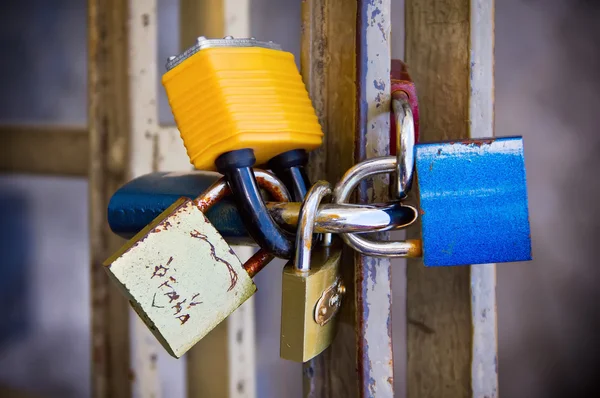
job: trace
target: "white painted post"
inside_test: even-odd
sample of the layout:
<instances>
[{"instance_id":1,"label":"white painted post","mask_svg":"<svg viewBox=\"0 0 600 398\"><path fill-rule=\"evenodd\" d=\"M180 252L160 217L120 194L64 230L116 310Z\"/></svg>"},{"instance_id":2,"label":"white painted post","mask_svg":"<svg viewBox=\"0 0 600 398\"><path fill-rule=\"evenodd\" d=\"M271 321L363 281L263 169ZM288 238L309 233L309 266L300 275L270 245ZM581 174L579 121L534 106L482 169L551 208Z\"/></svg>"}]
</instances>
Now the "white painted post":
<instances>
[{"instance_id":1,"label":"white painted post","mask_svg":"<svg viewBox=\"0 0 600 398\"><path fill-rule=\"evenodd\" d=\"M132 178L156 171L192 170L178 131L175 127L160 126L158 119L158 67L157 63L158 39L158 24L156 0L129 0L128 44L129 48L129 80L131 127L131 138L130 169ZM158 362L171 362L183 372L184 363L173 363L155 338L132 309L130 319L131 329L132 364L135 376L133 382L133 393L135 397L152 397L159 398L163 396Z\"/></svg>"}]
</instances>

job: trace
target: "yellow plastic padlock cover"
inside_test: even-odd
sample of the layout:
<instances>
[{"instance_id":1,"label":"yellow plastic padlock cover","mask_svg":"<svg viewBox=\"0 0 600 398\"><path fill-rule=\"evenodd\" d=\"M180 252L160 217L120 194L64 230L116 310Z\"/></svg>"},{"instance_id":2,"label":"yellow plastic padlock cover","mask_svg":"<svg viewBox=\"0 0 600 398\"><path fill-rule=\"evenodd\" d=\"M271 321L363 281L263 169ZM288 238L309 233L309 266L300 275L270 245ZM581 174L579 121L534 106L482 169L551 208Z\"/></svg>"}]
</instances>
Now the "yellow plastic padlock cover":
<instances>
[{"instance_id":1,"label":"yellow plastic padlock cover","mask_svg":"<svg viewBox=\"0 0 600 398\"><path fill-rule=\"evenodd\" d=\"M165 88L173 114L191 162L197 170L215 170L214 161L223 153L239 149L250 148L254 150L258 165L263 164L275 156L290 150L299 149L312 150L321 145L323 134L310 99L291 53L272 48L227 46L202 48L184 59L163 75L162 82Z\"/></svg>"}]
</instances>

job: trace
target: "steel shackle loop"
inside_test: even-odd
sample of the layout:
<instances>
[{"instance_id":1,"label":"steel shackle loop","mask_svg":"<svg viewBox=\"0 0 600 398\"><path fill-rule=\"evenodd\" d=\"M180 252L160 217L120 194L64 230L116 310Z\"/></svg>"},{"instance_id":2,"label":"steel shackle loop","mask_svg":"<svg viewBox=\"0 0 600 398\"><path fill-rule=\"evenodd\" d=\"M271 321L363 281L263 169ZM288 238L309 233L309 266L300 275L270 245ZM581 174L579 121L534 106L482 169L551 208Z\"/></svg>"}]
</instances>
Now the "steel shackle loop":
<instances>
[{"instance_id":1,"label":"steel shackle loop","mask_svg":"<svg viewBox=\"0 0 600 398\"><path fill-rule=\"evenodd\" d=\"M392 92L392 110L394 115L396 128L396 156L397 160L395 168L396 176L393 186L395 196L399 199L405 199L411 188L414 170L415 156L415 128L413 114L406 94L402 91Z\"/></svg>"},{"instance_id":2,"label":"steel shackle loop","mask_svg":"<svg viewBox=\"0 0 600 398\"><path fill-rule=\"evenodd\" d=\"M373 175L393 173L396 171L397 161L396 157L390 156L388 157L380 157L364 161L356 165L347 171L335 187L333 194L334 202L339 204L346 203L355 187L364 179ZM340 234L346 244L363 255L378 257L420 257L422 254L422 245L420 240L394 241L378 242L352 234ZM416 209L411 206L406 206L412 208L416 213Z\"/></svg>"},{"instance_id":3,"label":"steel shackle loop","mask_svg":"<svg viewBox=\"0 0 600 398\"><path fill-rule=\"evenodd\" d=\"M332 191L331 186L327 181L319 180L310 188L300 209L299 218L296 236L296 246L294 264L296 270L307 273L310 269L310 260L313 238L315 220L318 207L324 197L331 195Z\"/></svg>"},{"instance_id":4,"label":"steel shackle loop","mask_svg":"<svg viewBox=\"0 0 600 398\"><path fill-rule=\"evenodd\" d=\"M194 203L204 214L214 205L226 196L231 194L231 190L225 178L222 177L216 181L200 195L194 199ZM276 201L287 202L290 200L290 195L283 183L271 173L263 170L255 169L254 173L257 179L259 187L264 189L272 195ZM252 278L263 268L274 259L274 256L266 250L261 248L243 264L244 268Z\"/></svg>"}]
</instances>

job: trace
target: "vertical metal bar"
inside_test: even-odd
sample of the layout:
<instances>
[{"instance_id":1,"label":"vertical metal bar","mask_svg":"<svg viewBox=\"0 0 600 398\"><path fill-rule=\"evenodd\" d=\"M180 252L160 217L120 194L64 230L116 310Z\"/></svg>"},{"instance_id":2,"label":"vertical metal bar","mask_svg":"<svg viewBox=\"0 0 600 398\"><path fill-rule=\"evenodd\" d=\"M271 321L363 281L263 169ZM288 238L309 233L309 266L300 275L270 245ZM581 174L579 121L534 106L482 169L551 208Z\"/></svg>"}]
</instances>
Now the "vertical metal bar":
<instances>
[{"instance_id":1,"label":"vertical metal bar","mask_svg":"<svg viewBox=\"0 0 600 398\"><path fill-rule=\"evenodd\" d=\"M88 94L89 160L90 218L91 281L92 385L92 396L98 398L126 398L131 396L128 303L110 282L102 266L102 262L121 245L121 240L112 234L105 220L105 213L110 196L129 176L128 164L130 119L129 110L128 75L128 39L127 32L128 12L127 3L112 1L88 0Z\"/></svg>"},{"instance_id":2,"label":"vertical metal bar","mask_svg":"<svg viewBox=\"0 0 600 398\"><path fill-rule=\"evenodd\" d=\"M390 111L391 107L390 82L391 57L390 50L390 0L359 1L357 24L357 80L358 86L355 161L358 162L369 158L389 155ZM393 363L391 325L391 259L368 257L356 254L355 267L357 319L359 396L364 397L393 397ZM380 177L360 184L358 191L359 202L370 203L386 200L388 189L388 182ZM388 239L389 233L382 233L379 238Z\"/></svg>"},{"instance_id":3,"label":"vertical metal bar","mask_svg":"<svg viewBox=\"0 0 600 398\"><path fill-rule=\"evenodd\" d=\"M321 149L312 153L309 171L313 180L324 177L334 181L340 178L344 171L356 162L369 157L386 155L389 150L389 109L390 105L389 80L391 58L389 45L390 23L390 0L346 2L339 0L306 0L302 6L302 72L325 134L325 142ZM332 346L317 358L305 366L305 394L314 397L338 396L393 397L393 374L390 311L390 260L355 256L350 251L343 256L346 283L354 281L355 289L350 288L343 307L338 334ZM386 185L381 179L360 188L360 199L370 201L382 199L387 191ZM354 262L355 268L348 266Z\"/></svg>"},{"instance_id":4,"label":"vertical metal bar","mask_svg":"<svg viewBox=\"0 0 600 398\"><path fill-rule=\"evenodd\" d=\"M497 397L495 278L495 265L426 269L420 261L409 260L407 270L408 368L408 397ZM406 3L406 59L419 92L420 106L423 111L420 119L421 141L430 141L493 135L493 0L413 0Z\"/></svg>"}]
</instances>

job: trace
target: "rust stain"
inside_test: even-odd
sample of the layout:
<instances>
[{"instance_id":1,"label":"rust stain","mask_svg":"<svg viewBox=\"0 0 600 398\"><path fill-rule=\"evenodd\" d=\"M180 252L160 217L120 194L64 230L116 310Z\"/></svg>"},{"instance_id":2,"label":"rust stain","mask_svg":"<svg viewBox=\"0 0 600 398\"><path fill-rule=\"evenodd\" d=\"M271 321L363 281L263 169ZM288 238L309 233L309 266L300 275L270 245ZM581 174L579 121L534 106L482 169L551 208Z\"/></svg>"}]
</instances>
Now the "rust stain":
<instances>
[{"instance_id":1,"label":"rust stain","mask_svg":"<svg viewBox=\"0 0 600 398\"><path fill-rule=\"evenodd\" d=\"M216 249L214 245L209 240L207 236L203 234L196 230L192 231L194 232L189 232L191 237L200 239L204 241L209 244L212 258L216 261L225 264L229 272L230 276L231 282L230 286L227 291L231 291L236 285L238 280L238 275L231 264L225 260L221 258L216 255Z\"/></svg>"},{"instance_id":2,"label":"rust stain","mask_svg":"<svg viewBox=\"0 0 600 398\"><path fill-rule=\"evenodd\" d=\"M267 191L275 200L275 201L286 202L288 201L287 196L281 189L273 184L267 179L257 175L256 179L259 186Z\"/></svg>"},{"instance_id":3,"label":"rust stain","mask_svg":"<svg viewBox=\"0 0 600 398\"><path fill-rule=\"evenodd\" d=\"M416 258L421 257L423 253L422 246L422 241L418 239L414 240L407 240L407 242L412 243L411 247L408 252L407 257L412 258Z\"/></svg>"},{"instance_id":4,"label":"rust stain","mask_svg":"<svg viewBox=\"0 0 600 398\"><path fill-rule=\"evenodd\" d=\"M206 192L195 199L194 203L199 210L204 213L208 211L211 207L226 196L228 196L231 192L229 185L224 184L215 190L210 189Z\"/></svg>"},{"instance_id":5,"label":"rust stain","mask_svg":"<svg viewBox=\"0 0 600 398\"><path fill-rule=\"evenodd\" d=\"M419 209L419 213L420 215L424 215L425 213L425 211L423 209Z\"/></svg>"},{"instance_id":6,"label":"rust stain","mask_svg":"<svg viewBox=\"0 0 600 398\"><path fill-rule=\"evenodd\" d=\"M467 146L475 146L480 147L484 145L490 145L492 144L494 140L492 139L473 139L469 140L465 140L460 142L460 144Z\"/></svg>"},{"instance_id":7,"label":"rust stain","mask_svg":"<svg viewBox=\"0 0 600 398\"><path fill-rule=\"evenodd\" d=\"M252 278L270 262L274 259L274 256L268 252L262 249L257 252L249 259L246 262L243 266L246 271L249 275Z\"/></svg>"}]
</instances>

